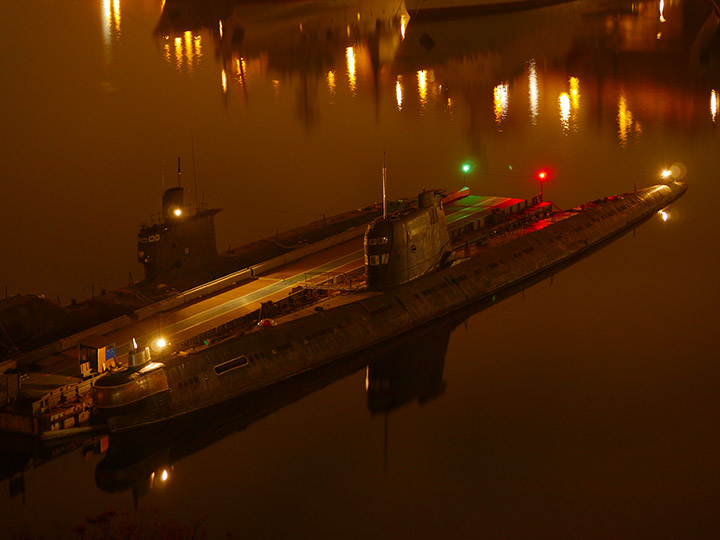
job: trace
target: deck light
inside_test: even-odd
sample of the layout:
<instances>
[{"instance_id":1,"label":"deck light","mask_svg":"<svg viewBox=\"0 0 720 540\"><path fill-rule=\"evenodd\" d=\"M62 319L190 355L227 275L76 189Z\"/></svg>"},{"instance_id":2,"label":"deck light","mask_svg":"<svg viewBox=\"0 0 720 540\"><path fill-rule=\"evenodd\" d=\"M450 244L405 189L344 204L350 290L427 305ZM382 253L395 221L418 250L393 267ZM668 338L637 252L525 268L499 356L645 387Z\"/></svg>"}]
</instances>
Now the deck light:
<instances>
[{"instance_id":1,"label":"deck light","mask_svg":"<svg viewBox=\"0 0 720 540\"><path fill-rule=\"evenodd\" d=\"M173 212L175 216L180 217L182 213L182 210L180 208L176 208Z\"/></svg>"},{"instance_id":2,"label":"deck light","mask_svg":"<svg viewBox=\"0 0 720 540\"><path fill-rule=\"evenodd\" d=\"M162 352L169 344L166 338L162 336L152 341L151 346L151 347L154 352Z\"/></svg>"}]
</instances>

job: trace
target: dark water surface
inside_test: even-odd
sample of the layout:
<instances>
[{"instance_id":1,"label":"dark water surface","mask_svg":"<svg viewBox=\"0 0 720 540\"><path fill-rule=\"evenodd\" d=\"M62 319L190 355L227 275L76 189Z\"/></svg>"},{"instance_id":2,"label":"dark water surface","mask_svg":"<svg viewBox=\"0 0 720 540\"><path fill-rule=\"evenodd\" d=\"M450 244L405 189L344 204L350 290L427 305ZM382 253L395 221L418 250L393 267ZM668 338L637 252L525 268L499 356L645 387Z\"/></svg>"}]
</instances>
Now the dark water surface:
<instances>
[{"instance_id":1,"label":"dark water surface","mask_svg":"<svg viewBox=\"0 0 720 540\"><path fill-rule=\"evenodd\" d=\"M527 197L539 189L532 176L541 165L554 169L544 194L562 207L656 183L661 169L677 163L691 188L669 211L669 221L657 218L587 258L491 307L398 341L395 351L380 350L200 419L86 457L78 450L24 472L24 495L2 479L1 536L22 531L49 537L111 509L137 524L155 518L189 526L199 521L210 537L287 538L439 538L443 537L710 538L720 537L720 416L718 226L720 147L717 131L717 93L720 89L720 34L711 1L579 1L528 12L440 21L407 21L398 2L292 2L288 4L157 0L0 0L0 51L2 120L2 196L0 200L0 283L11 293L42 293L62 301L89 296L93 287L114 288L143 273L135 258L136 226L158 209L162 187L175 181L175 161L181 155L186 188L223 210L216 222L219 247L235 245L380 199L382 154L386 151L390 197L411 196L423 186L453 189L467 183L475 194ZM367 385L364 364L376 357ZM466 160L475 166L467 175L459 170Z\"/></svg>"}]
</instances>

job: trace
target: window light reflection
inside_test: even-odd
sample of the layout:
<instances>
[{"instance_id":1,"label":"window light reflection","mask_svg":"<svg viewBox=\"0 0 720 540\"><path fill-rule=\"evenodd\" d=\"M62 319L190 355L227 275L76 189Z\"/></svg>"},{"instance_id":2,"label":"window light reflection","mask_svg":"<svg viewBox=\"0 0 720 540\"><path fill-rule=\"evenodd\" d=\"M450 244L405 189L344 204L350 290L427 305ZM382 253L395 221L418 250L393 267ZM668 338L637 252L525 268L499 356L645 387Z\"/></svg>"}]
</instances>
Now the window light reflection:
<instances>
[{"instance_id":1,"label":"window light reflection","mask_svg":"<svg viewBox=\"0 0 720 540\"><path fill-rule=\"evenodd\" d=\"M493 94L494 112L496 125L500 125L504 121L507 115L509 100L509 88L508 83L502 83L494 87Z\"/></svg>"},{"instance_id":2,"label":"window light reflection","mask_svg":"<svg viewBox=\"0 0 720 540\"><path fill-rule=\"evenodd\" d=\"M570 127L571 104L569 95L567 93L563 93L559 96L558 100L560 115L561 126L562 126L564 132L568 131Z\"/></svg>"},{"instance_id":3,"label":"window light reflection","mask_svg":"<svg viewBox=\"0 0 720 540\"><path fill-rule=\"evenodd\" d=\"M579 101L580 97L579 88L579 79L576 77L571 77L569 81L570 85L570 93L571 105L574 113L579 109Z\"/></svg>"},{"instance_id":4,"label":"window light reflection","mask_svg":"<svg viewBox=\"0 0 720 540\"><path fill-rule=\"evenodd\" d=\"M194 54L197 63L202 56L202 39L200 35L196 35L198 36L194 36L192 46L193 46Z\"/></svg>"},{"instance_id":5,"label":"window light reflection","mask_svg":"<svg viewBox=\"0 0 720 540\"><path fill-rule=\"evenodd\" d=\"M427 103L428 86L427 76L428 74L426 70L420 70L417 72L418 88L418 93L421 107L425 107Z\"/></svg>"},{"instance_id":6,"label":"window light reflection","mask_svg":"<svg viewBox=\"0 0 720 540\"><path fill-rule=\"evenodd\" d=\"M353 47L346 47L346 65L347 73L351 95L355 96L356 91L357 87L356 72L356 65L355 52Z\"/></svg>"},{"instance_id":7,"label":"window light reflection","mask_svg":"<svg viewBox=\"0 0 720 540\"><path fill-rule=\"evenodd\" d=\"M336 91L336 77L334 71L330 70L327 74L327 80L328 90L330 95L331 103L334 103L334 99Z\"/></svg>"},{"instance_id":8,"label":"window light reflection","mask_svg":"<svg viewBox=\"0 0 720 540\"><path fill-rule=\"evenodd\" d=\"M716 121L718 105L718 94L715 89L712 89L711 94L710 105L710 109L712 121L714 124Z\"/></svg>"},{"instance_id":9,"label":"window light reflection","mask_svg":"<svg viewBox=\"0 0 720 540\"><path fill-rule=\"evenodd\" d=\"M116 38L121 34L121 13L120 0L103 0L102 9L103 38L106 51L106 55L109 61L110 55L110 48L114 33Z\"/></svg>"},{"instance_id":10,"label":"window light reflection","mask_svg":"<svg viewBox=\"0 0 720 540\"><path fill-rule=\"evenodd\" d=\"M638 133L641 131L640 123L633 118L633 113L629 110L624 93L619 96L617 120L618 122L618 136L621 148L626 148L628 143L629 137L633 132Z\"/></svg>"},{"instance_id":11,"label":"window light reflection","mask_svg":"<svg viewBox=\"0 0 720 540\"><path fill-rule=\"evenodd\" d=\"M184 40L184 44L187 61L188 67L192 68L193 64L194 54L194 49L192 39L192 33L189 31L185 31L183 35Z\"/></svg>"},{"instance_id":12,"label":"window light reflection","mask_svg":"<svg viewBox=\"0 0 720 540\"><path fill-rule=\"evenodd\" d=\"M164 55L168 63L172 63L174 58L175 67L179 73L185 64L189 72L198 64L202 56L202 39L201 35L193 35L191 31L185 31L182 35L173 38L171 42L169 35L165 37L166 42L163 47L164 51Z\"/></svg>"},{"instance_id":13,"label":"window light reflection","mask_svg":"<svg viewBox=\"0 0 720 540\"><path fill-rule=\"evenodd\" d=\"M537 74L536 63L534 59L533 59L528 62L528 81L529 105L531 121L532 125L537 125L537 121L539 112L539 92Z\"/></svg>"},{"instance_id":14,"label":"window light reflection","mask_svg":"<svg viewBox=\"0 0 720 540\"><path fill-rule=\"evenodd\" d=\"M176 69L181 72L183 61L182 40L179 36L174 39L175 53Z\"/></svg>"},{"instance_id":15,"label":"window light reflection","mask_svg":"<svg viewBox=\"0 0 720 540\"><path fill-rule=\"evenodd\" d=\"M396 100L398 111L402 110L403 95L402 80L402 76L397 76L396 83Z\"/></svg>"},{"instance_id":16,"label":"window light reflection","mask_svg":"<svg viewBox=\"0 0 720 540\"><path fill-rule=\"evenodd\" d=\"M403 14L400 18L400 23L401 39L404 40L405 38L408 23L410 19L409 15Z\"/></svg>"}]
</instances>

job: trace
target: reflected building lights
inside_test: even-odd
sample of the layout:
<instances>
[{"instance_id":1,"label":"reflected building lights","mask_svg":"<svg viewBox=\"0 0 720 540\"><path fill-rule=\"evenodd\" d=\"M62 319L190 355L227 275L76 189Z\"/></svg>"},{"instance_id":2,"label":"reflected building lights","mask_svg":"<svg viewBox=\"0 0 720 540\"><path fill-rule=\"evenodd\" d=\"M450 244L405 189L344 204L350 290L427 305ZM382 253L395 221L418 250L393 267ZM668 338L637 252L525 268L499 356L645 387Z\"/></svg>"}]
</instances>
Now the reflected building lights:
<instances>
[{"instance_id":1,"label":"reflected building lights","mask_svg":"<svg viewBox=\"0 0 720 540\"><path fill-rule=\"evenodd\" d=\"M166 42L163 47L164 57L168 64L172 64L172 57L171 46L169 42L170 41L166 41ZM169 37L165 36L167 37L164 39L169 40Z\"/></svg>"},{"instance_id":2,"label":"reflected building lights","mask_svg":"<svg viewBox=\"0 0 720 540\"><path fill-rule=\"evenodd\" d=\"M569 81L570 89L570 95L571 105L574 113L576 113L579 109L580 92L579 91L579 79L576 77L571 77Z\"/></svg>"},{"instance_id":3,"label":"reflected building lights","mask_svg":"<svg viewBox=\"0 0 720 540\"><path fill-rule=\"evenodd\" d=\"M409 15L403 14L400 18L400 25L401 39L404 40L405 38L408 23L410 19Z\"/></svg>"},{"instance_id":4,"label":"reflected building lights","mask_svg":"<svg viewBox=\"0 0 720 540\"><path fill-rule=\"evenodd\" d=\"M202 58L202 37L199 35L193 37L192 43L193 49L193 56L195 56L195 62L196 64L200 62L200 58Z\"/></svg>"},{"instance_id":5,"label":"reflected building lights","mask_svg":"<svg viewBox=\"0 0 720 540\"><path fill-rule=\"evenodd\" d=\"M356 65L355 52L353 47L346 47L346 63L347 75L349 84L349 88L352 96L354 97L356 92L357 87L356 74Z\"/></svg>"},{"instance_id":6,"label":"reflected building lights","mask_svg":"<svg viewBox=\"0 0 720 540\"><path fill-rule=\"evenodd\" d=\"M718 105L718 94L714 88L711 92L710 105L710 109L712 121L714 124L716 121Z\"/></svg>"},{"instance_id":7,"label":"reflected building lights","mask_svg":"<svg viewBox=\"0 0 720 540\"><path fill-rule=\"evenodd\" d=\"M638 134L641 130L640 124L634 119L631 111L629 110L625 96L621 93L618 103L618 113L617 117L618 125L618 136L621 148L626 148L627 146L630 134L634 132Z\"/></svg>"},{"instance_id":8,"label":"reflected building lights","mask_svg":"<svg viewBox=\"0 0 720 540\"><path fill-rule=\"evenodd\" d=\"M569 79L569 93L562 93L559 99L561 118L563 129L577 131L577 120L580 104L579 80L576 76Z\"/></svg>"},{"instance_id":9,"label":"reflected building lights","mask_svg":"<svg viewBox=\"0 0 720 540\"><path fill-rule=\"evenodd\" d=\"M509 103L509 88L508 83L502 83L494 87L493 92L493 98L495 122L498 126L506 119Z\"/></svg>"},{"instance_id":10,"label":"reflected building lights","mask_svg":"<svg viewBox=\"0 0 720 540\"><path fill-rule=\"evenodd\" d=\"M219 36L221 40L223 37L223 27L222 20L219 20L218 22L218 26Z\"/></svg>"},{"instance_id":11,"label":"reflected building lights","mask_svg":"<svg viewBox=\"0 0 720 540\"><path fill-rule=\"evenodd\" d=\"M428 74L426 70L419 70L417 73L418 88L418 92L421 108L424 108L427 104L428 85L427 76Z\"/></svg>"},{"instance_id":12,"label":"reflected building lights","mask_svg":"<svg viewBox=\"0 0 720 540\"><path fill-rule=\"evenodd\" d=\"M224 93L226 94L228 90L228 86L227 75L226 70L223 68L221 72L221 84L223 92Z\"/></svg>"},{"instance_id":13,"label":"reflected building lights","mask_svg":"<svg viewBox=\"0 0 720 540\"><path fill-rule=\"evenodd\" d=\"M570 98L567 93L563 93L559 96L558 101L560 113L560 119L562 127L564 132L568 131L570 127L570 121L571 107Z\"/></svg>"},{"instance_id":14,"label":"reflected building lights","mask_svg":"<svg viewBox=\"0 0 720 540\"><path fill-rule=\"evenodd\" d=\"M166 42L163 47L166 60L169 64L174 61L176 70L181 73L184 64L187 66L188 71L192 71L195 66L197 66L202 56L202 37L199 35L194 35L189 31L185 31L182 36L178 36L170 40L169 36L165 37Z\"/></svg>"},{"instance_id":15,"label":"reflected building lights","mask_svg":"<svg viewBox=\"0 0 720 540\"><path fill-rule=\"evenodd\" d=\"M533 59L528 62L528 80L529 102L529 109L532 125L537 125L537 121L539 113L539 89L538 85L536 63L534 59Z\"/></svg>"},{"instance_id":16,"label":"reflected building lights","mask_svg":"<svg viewBox=\"0 0 720 540\"><path fill-rule=\"evenodd\" d=\"M103 35L106 50L106 54L109 61L110 53L110 48L114 33L116 38L121 34L121 11L120 0L103 0L102 11Z\"/></svg>"},{"instance_id":17,"label":"reflected building lights","mask_svg":"<svg viewBox=\"0 0 720 540\"><path fill-rule=\"evenodd\" d=\"M330 70L327 74L327 79L328 89L330 96L330 100L333 104L336 92L336 77L334 71Z\"/></svg>"},{"instance_id":18,"label":"reflected building lights","mask_svg":"<svg viewBox=\"0 0 720 540\"><path fill-rule=\"evenodd\" d=\"M667 21L664 17L664 0L660 0L659 5L659 19L660 23L663 23ZM659 34L658 37L659 39Z\"/></svg>"},{"instance_id":19,"label":"reflected building lights","mask_svg":"<svg viewBox=\"0 0 720 540\"><path fill-rule=\"evenodd\" d=\"M174 39L176 68L179 73L182 68L183 61L182 40L179 36Z\"/></svg>"},{"instance_id":20,"label":"reflected building lights","mask_svg":"<svg viewBox=\"0 0 720 540\"><path fill-rule=\"evenodd\" d=\"M185 49L189 68L192 68L194 55L194 49L192 41L192 35L190 31L185 31L183 35L184 41L184 45Z\"/></svg>"},{"instance_id":21,"label":"reflected building lights","mask_svg":"<svg viewBox=\"0 0 720 540\"><path fill-rule=\"evenodd\" d=\"M396 101L398 110L401 111L402 109L403 95L402 80L402 76L397 76L395 89L396 91Z\"/></svg>"},{"instance_id":22,"label":"reflected building lights","mask_svg":"<svg viewBox=\"0 0 720 540\"><path fill-rule=\"evenodd\" d=\"M202 39L200 35L198 35L193 37L193 41L192 44L194 52L194 56L197 64L202 56Z\"/></svg>"},{"instance_id":23,"label":"reflected building lights","mask_svg":"<svg viewBox=\"0 0 720 540\"><path fill-rule=\"evenodd\" d=\"M244 58L236 58L235 62L236 72L236 79L241 86L244 84L244 80L246 71L246 64Z\"/></svg>"},{"instance_id":24,"label":"reflected building lights","mask_svg":"<svg viewBox=\"0 0 720 540\"><path fill-rule=\"evenodd\" d=\"M626 99L624 95L621 95L618 103L618 134L620 143L623 148L627 146L628 137L628 133L632 124L632 114L627 107Z\"/></svg>"}]
</instances>

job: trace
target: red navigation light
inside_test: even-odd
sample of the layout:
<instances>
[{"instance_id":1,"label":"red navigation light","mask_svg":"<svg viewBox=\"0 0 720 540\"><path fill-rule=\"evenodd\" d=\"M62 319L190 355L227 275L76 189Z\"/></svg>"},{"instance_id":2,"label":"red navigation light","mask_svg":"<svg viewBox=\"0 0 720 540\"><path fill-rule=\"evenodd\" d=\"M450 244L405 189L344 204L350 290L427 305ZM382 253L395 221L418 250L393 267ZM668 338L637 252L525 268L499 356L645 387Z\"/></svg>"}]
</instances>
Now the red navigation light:
<instances>
[{"instance_id":1,"label":"red navigation light","mask_svg":"<svg viewBox=\"0 0 720 540\"><path fill-rule=\"evenodd\" d=\"M538 170L535 174L535 179L540 183L540 187L541 197L543 196L544 190L544 182L550 179L553 171L549 168L545 167Z\"/></svg>"}]
</instances>

